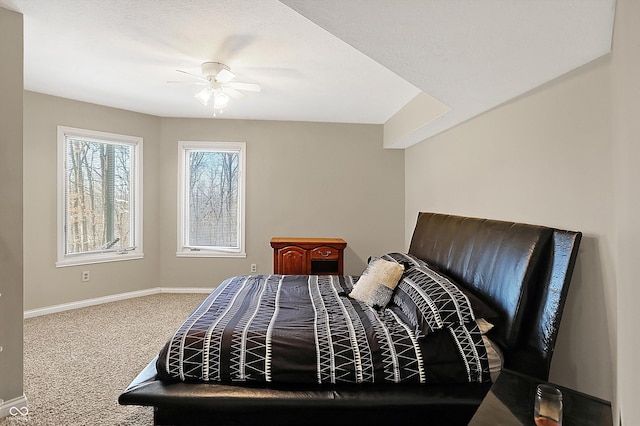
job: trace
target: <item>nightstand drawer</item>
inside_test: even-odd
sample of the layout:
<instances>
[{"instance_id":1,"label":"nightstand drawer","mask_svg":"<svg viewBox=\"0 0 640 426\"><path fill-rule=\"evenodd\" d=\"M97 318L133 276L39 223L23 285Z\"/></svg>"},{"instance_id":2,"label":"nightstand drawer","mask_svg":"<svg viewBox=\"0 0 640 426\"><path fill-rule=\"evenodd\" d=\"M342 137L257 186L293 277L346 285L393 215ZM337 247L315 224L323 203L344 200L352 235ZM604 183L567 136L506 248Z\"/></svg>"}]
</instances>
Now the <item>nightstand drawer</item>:
<instances>
[{"instance_id":1,"label":"nightstand drawer","mask_svg":"<svg viewBox=\"0 0 640 426\"><path fill-rule=\"evenodd\" d=\"M321 247L315 248L311 251L311 260L335 260L339 258L340 250L325 246Z\"/></svg>"}]
</instances>

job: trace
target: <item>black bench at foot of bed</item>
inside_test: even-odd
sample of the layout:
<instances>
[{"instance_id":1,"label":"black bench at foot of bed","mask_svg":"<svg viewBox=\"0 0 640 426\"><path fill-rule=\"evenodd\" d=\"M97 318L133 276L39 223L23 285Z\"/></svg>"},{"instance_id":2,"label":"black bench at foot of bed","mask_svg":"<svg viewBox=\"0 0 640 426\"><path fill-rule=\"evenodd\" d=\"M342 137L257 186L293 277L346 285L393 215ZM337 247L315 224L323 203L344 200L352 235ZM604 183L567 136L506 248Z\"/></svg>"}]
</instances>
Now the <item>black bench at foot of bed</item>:
<instances>
[{"instance_id":1,"label":"black bench at foot of bed","mask_svg":"<svg viewBox=\"0 0 640 426\"><path fill-rule=\"evenodd\" d=\"M491 332L504 357L504 367L543 380L547 380L558 329L582 233L525 224L420 212L409 250L410 254L431 264L492 306L500 316ZM445 425L467 424L489 389L490 383L406 385L402 384L267 386L240 384L229 385L213 383L166 382L158 379L154 359L120 396L119 404L153 406L155 424L328 424L341 424L370 421L374 424L393 422Z\"/></svg>"}]
</instances>

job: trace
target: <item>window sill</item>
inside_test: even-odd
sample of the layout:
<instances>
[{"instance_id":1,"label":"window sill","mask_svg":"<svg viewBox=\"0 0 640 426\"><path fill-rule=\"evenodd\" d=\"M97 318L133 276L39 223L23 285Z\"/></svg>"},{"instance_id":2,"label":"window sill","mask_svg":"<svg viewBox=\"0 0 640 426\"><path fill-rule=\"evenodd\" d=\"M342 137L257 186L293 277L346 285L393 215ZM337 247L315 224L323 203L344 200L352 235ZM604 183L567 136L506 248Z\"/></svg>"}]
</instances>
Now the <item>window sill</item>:
<instances>
[{"instance_id":1,"label":"window sill","mask_svg":"<svg viewBox=\"0 0 640 426\"><path fill-rule=\"evenodd\" d=\"M201 250L199 251L185 251L176 253L176 257L195 258L246 258L246 253L234 253L217 251Z\"/></svg>"},{"instance_id":2,"label":"window sill","mask_svg":"<svg viewBox=\"0 0 640 426\"><path fill-rule=\"evenodd\" d=\"M127 254L94 255L80 256L76 258L71 258L56 262L56 267L63 267L83 265L101 263L125 261L132 260L136 260L144 258L144 253L129 253Z\"/></svg>"}]
</instances>

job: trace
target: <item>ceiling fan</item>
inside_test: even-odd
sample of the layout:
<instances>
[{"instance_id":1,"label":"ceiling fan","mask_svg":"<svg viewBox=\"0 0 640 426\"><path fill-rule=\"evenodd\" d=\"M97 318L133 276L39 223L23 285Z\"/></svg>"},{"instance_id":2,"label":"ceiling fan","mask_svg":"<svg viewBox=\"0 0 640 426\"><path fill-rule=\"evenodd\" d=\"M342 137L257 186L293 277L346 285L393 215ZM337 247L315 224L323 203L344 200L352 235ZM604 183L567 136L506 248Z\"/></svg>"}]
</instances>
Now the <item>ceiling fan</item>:
<instances>
[{"instance_id":1,"label":"ceiling fan","mask_svg":"<svg viewBox=\"0 0 640 426\"><path fill-rule=\"evenodd\" d=\"M242 91L260 92L261 88L259 84L246 82L234 81L236 76L227 65L217 62L205 62L201 64L201 76L181 70L177 71L200 80L197 84L207 86L201 91L194 96L206 107L213 97L214 115L216 117L216 110L222 111L228 104L231 98L239 99L246 96Z\"/></svg>"}]
</instances>

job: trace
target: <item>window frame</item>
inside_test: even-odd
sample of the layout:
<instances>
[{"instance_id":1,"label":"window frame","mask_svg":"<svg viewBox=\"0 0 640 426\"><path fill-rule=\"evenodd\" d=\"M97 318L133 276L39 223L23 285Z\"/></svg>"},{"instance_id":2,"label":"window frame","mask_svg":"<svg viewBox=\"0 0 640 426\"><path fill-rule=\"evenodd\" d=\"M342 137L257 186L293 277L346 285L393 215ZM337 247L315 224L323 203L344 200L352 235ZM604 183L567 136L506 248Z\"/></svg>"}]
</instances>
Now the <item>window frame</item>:
<instances>
[{"instance_id":1,"label":"window frame","mask_svg":"<svg viewBox=\"0 0 640 426\"><path fill-rule=\"evenodd\" d=\"M58 207L57 222L58 227L57 234L57 256L56 267L60 267L140 259L144 258L143 245L143 199L142 195L143 189L143 162L142 158L143 152L143 137L138 137L63 126L57 126L57 203ZM108 143L131 145L133 149L133 155L131 179L132 179L131 190L134 194L130 197L133 204L134 217L130 221L134 229L131 247L127 249L96 251L66 254L66 223L67 219L66 210L67 206L66 199L66 149L68 136L101 141Z\"/></svg>"},{"instance_id":2,"label":"window frame","mask_svg":"<svg viewBox=\"0 0 640 426\"><path fill-rule=\"evenodd\" d=\"M186 141L178 141L178 177L177 248L176 257L199 257L240 258L246 258L246 243L245 239L246 219L245 209L246 203L246 142ZM225 249L209 246L190 246L186 244L187 234L185 227L188 205L188 195L186 170L187 166L187 152L194 150L212 152L238 152L238 220L238 249Z\"/></svg>"}]
</instances>

